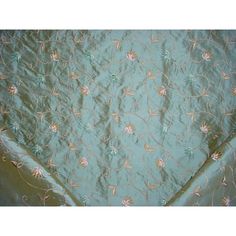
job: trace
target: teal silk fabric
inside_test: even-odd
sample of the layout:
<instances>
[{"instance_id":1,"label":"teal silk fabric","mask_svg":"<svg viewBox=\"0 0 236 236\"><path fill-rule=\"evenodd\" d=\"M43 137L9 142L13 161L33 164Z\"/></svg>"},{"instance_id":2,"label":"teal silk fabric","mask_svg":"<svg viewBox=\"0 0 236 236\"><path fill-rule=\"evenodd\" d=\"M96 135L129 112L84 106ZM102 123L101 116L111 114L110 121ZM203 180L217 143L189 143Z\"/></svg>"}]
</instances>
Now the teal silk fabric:
<instances>
[{"instance_id":1,"label":"teal silk fabric","mask_svg":"<svg viewBox=\"0 0 236 236\"><path fill-rule=\"evenodd\" d=\"M113 206L231 206L236 205L236 87L236 31L204 31L188 30L176 31L143 30L65 31L15 31L0 31L0 205L40 205Z\"/></svg>"}]
</instances>

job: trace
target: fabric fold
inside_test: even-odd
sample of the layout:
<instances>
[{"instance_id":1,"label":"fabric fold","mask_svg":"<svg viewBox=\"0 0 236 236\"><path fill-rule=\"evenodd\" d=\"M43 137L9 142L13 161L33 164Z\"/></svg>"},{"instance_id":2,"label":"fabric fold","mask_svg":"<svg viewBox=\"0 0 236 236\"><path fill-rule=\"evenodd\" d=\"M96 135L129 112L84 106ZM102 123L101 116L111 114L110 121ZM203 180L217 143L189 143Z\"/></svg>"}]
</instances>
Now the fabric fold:
<instances>
[{"instance_id":1,"label":"fabric fold","mask_svg":"<svg viewBox=\"0 0 236 236\"><path fill-rule=\"evenodd\" d=\"M0 184L0 205L43 205L54 206L62 205L81 205L77 199L70 193L56 177L49 173L45 167L36 159L30 151L26 150L23 146L18 144L14 139L14 135L8 130L0 131L0 151L1 155L0 164L1 177Z\"/></svg>"}]
</instances>

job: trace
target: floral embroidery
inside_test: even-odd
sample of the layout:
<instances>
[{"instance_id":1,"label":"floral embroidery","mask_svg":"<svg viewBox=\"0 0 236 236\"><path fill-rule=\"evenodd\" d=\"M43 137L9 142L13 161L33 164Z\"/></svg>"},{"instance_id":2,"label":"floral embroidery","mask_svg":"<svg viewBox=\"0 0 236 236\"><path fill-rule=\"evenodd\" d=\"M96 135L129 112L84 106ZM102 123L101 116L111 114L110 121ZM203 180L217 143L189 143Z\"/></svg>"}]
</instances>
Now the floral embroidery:
<instances>
[{"instance_id":1,"label":"floral embroidery","mask_svg":"<svg viewBox=\"0 0 236 236\"><path fill-rule=\"evenodd\" d=\"M10 162L17 168L21 168L23 165L23 163L22 162L18 162L13 160L13 161ZM7 161L5 160L7 159L4 160L4 158L3 156L3 161L4 161Z\"/></svg>"},{"instance_id":2,"label":"floral embroidery","mask_svg":"<svg viewBox=\"0 0 236 236\"><path fill-rule=\"evenodd\" d=\"M165 87L161 87L158 92L160 96L166 96L167 94L166 88Z\"/></svg>"},{"instance_id":3,"label":"floral embroidery","mask_svg":"<svg viewBox=\"0 0 236 236\"><path fill-rule=\"evenodd\" d=\"M165 167L165 163L164 163L163 159L157 159L156 162L156 166L159 168L164 168Z\"/></svg>"},{"instance_id":4,"label":"floral embroidery","mask_svg":"<svg viewBox=\"0 0 236 236\"><path fill-rule=\"evenodd\" d=\"M132 50L128 52L127 55L127 59L129 59L131 61L135 61L137 58L137 54L133 51Z\"/></svg>"},{"instance_id":5,"label":"floral embroidery","mask_svg":"<svg viewBox=\"0 0 236 236\"><path fill-rule=\"evenodd\" d=\"M81 89L81 93L86 96L90 93L88 92L90 92L88 87L87 86L83 86Z\"/></svg>"},{"instance_id":6,"label":"floral embroidery","mask_svg":"<svg viewBox=\"0 0 236 236\"><path fill-rule=\"evenodd\" d=\"M125 197L122 201L122 205L125 206L131 206L133 203L133 199L130 197L129 196Z\"/></svg>"},{"instance_id":7,"label":"floral embroidery","mask_svg":"<svg viewBox=\"0 0 236 236\"><path fill-rule=\"evenodd\" d=\"M79 77L78 74L74 73L76 72L71 72L69 76L70 79L73 80L77 79Z\"/></svg>"},{"instance_id":8,"label":"floral embroidery","mask_svg":"<svg viewBox=\"0 0 236 236\"><path fill-rule=\"evenodd\" d=\"M117 49L120 49L121 45L121 44L120 40L115 40L113 41L115 45L116 50Z\"/></svg>"},{"instance_id":9,"label":"floral embroidery","mask_svg":"<svg viewBox=\"0 0 236 236\"><path fill-rule=\"evenodd\" d=\"M120 121L120 117L118 113L112 113L112 116L117 123L121 122Z\"/></svg>"},{"instance_id":10,"label":"floral embroidery","mask_svg":"<svg viewBox=\"0 0 236 236\"><path fill-rule=\"evenodd\" d=\"M128 160L125 160L124 164L124 168L127 169L132 169L132 167L129 162Z\"/></svg>"},{"instance_id":11,"label":"floral embroidery","mask_svg":"<svg viewBox=\"0 0 236 236\"><path fill-rule=\"evenodd\" d=\"M199 198L201 196L200 191L200 190L201 189L199 185L194 191L194 195L198 196Z\"/></svg>"},{"instance_id":12,"label":"floral embroidery","mask_svg":"<svg viewBox=\"0 0 236 236\"><path fill-rule=\"evenodd\" d=\"M218 160L221 156L221 153L219 152L214 152L211 156L211 157L214 161Z\"/></svg>"},{"instance_id":13,"label":"floral embroidery","mask_svg":"<svg viewBox=\"0 0 236 236\"><path fill-rule=\"evenodd\" d=\"M83 158L80 158L79 162L82 167L87 167L88 165L88 161L86 157L81 157Z\"/></svg>"},{"instance_id":14,"label":"floral embroidery","mask_svg":"<svg viewBox=\"0 0 236 236\"><path fill-rule=\"evenodd\" d=\"M158 43L159 41L160 40L156 37L152 35L150 41L151 39L151 43Z\"/></svg>"},{"instance_id":15,"label":"floral embroidery","mask_svg":"<svg viewBox=\"0 0 236 236\"><path fill-rule=\"evenodd\" d=\"M60 57L59 53L55 51L53 52L52 52L50 56L53 61L59 61Z\"/></svg>"},{"instance_id":16,"label":"floral embroidery","mask_svg":"<svg viewBox=\"0 0 236 236\"><path fill-rule=\"evenodd\" d=\"M13 95L17 94L18 90L17 90L16 86L12 85L13 86L9 86L8 89L8 93L12 95Z\"/></svg>"},{"instance_id":17,"label":"floral embroidery","mask_svg":"<svg viewBox=\"0 0 236 236\"><path fill-rule=\"evenodd\" d=\"M222 204L225 206L230 206L230 198L228 197L224 197L222 200Z\"/></svg>"},{"instance_id":18,"label":"floral embroidery","mask_svg":"<svg viewBox=\"0 0 236 236\"><path fill-rule=\"evenodd\" d=\"M152 72L153 71L147 71L147 77L152 80L156 78L155 77Z\"/></svg>"},{"instance_id":19,"label":"floral embroidery","mask_svg":"<svg viewBox=\"0 0 236 236\"><path fill-rule=\"evenodd\" d=\"M149 152L153 152L156 150L154 148L147 144L144 144L144 147L145 151Z\"/></svg>"},{"instance_id":20,"label":"floral embroidery","mask_svg":"<svg viewBox=\"0 0 236 236\"><path fill-rule=\"evenodd\" d=\"M75 116L80 117L81 113L73 109L72 108L72 112Z\"/></svg>"},{"instance_id":21,"label":"floral embroidery","mask_svg":"<svg viewBox=\"0 0 236 236\"><path fill-rule=\"evenodd\" d=\"M167 124L163 124L162 132L165 134L168 132L169 126L168 128Z\"/></svg>"},{"instance_id":22,"label":"floral embroidery","mask_svg":"<svg viewBox=\"0 0 236 236\"><path fill-rule=\"evenodd\" d=\"M204 122L200 127L201 132L204 132L202 133L207 134L208 133L210 129L208 125Z\"/></svg>"},{"instance_id":23,"label":"floral embroidery","mask_svg":"<svg viewBox=\"0 0 236 236\"><path fill-rule=\"evenodd\" d=\"M228 185L226 181L226 177L224 176L221 183L223 186L227 186Z\"/></svg>"},{"instance_id":24,"label":"floral embroidery","mask_svg":"<svg viewBox=\"0 0 236 236\"><path fill-rule=\"evenodd\" d=\"M144 32L102 32L66 31L38 32L24 31L21 37L18 31L8 32L2 31L2 39L0 83L2 88L0 111L0 144L7 145L13 142L20 148L33 151L28 156L37 159L38 163L46 164L48 175L41 165L35 165L30 171L30 176L24 175L26 181L37 186L36 180L43 178L47 182L47 176L54 175L61 182L60 187L67 188L78 203L96 205L174 205L178 204L199 205L222 205L229 206L235 203L234 182L236 159L233 140L235 128L235 118L234 99L236 95L235 72L235 58L232 52L235 46L236 32L217 31L187 32L156 32L152 31ZM16 146L9 146L9 153L3 153L1 159L18 168L24 163L25 156L16 150L20 154L10 160L10 153ZM214 164L217 171L213 173L205 165ZM52 193L50 184L45 184L45 198L48 190ZM8 133L12 136L6 142L2 142ZM178 57L182 52L186 52L187 58ZM215 38L219 38L226 43L218 44ZM30 198L25 198L27 204L32 202ZM26 171L27 166L19 171ZM217 190L212 192L215 184ZM67 199L62 197L66 205ZM4 34L8 37L3 41ZM224 48L227 43L228 51ZM218 53L214 53L218 46Z\"/></svg>"},{"instance_id":25,"label":"floral embroidery","mask_svg":"<svg viewBox=\"0 0 236 236\"><path fill-rule=\"evenodd\" d=\"M38 167L37 167L33 169L32 174L35 178L39 178L43 177L42 169Z\"/></svg>"},{"instance_id":26,"label":"floral embroidery","mask_svg":"<svg viewBox=\"0 0 236 236\"><path fill-rule=\"evenodd\" d=\"M208 91L205 89L204 88L201 92L201 95L204 96L208 96Z\"/></svg>"},{"instance_id":27,"label":"floral embroidery","mask_svg":"<svg viewBox=\"0 0 236 236\"><path fill-rule=\"evenodd\" d=\"M116 194L116 192L117 186L113 185L110 185L109 187L112 191L112 195L115 196Z\"/></svg>"},{"instance_id":28,"label":"floral embroidery","mask_svg":"<svg viewBox=\"0 0 236 236\"><path fill-rule=\"evenodd\" d=\"M191 117L192 123L195 119L195 112L190 112L186 113L186 114Z\"/></svg>"},{"instance_id":29,"label":"floral embroidery","mask_svg":"<svg viewBox=\"0 0 236 236\"><path fill-rule=\"evenodd\" d=\"M158 114L158 112L156 111L154 111L150 109L149 108L148 112L150 116L157 116Z\"/></svg>"},{"instance_id":30,"label":"floral embroidery","mask_svg":"<svg viewBox=\"0 0 236 236\"><path fill-rule=\"evenodd\" d=\"M134 93L131 89L127 88L126 87L123 91L125 96L133 96L134 94Z\"/></svg>"},{"instance_id":31,"label":"floral embroidery","mask_svg":"<svg viewBox=\"0 0 236 236\"><path fill-rule=\"evenodd\" d=\"M58 131L58 127L57 124L53 123L48 127L53 131L51 132L55 132L54 133Z\"/></svg>"},{"instance_id":32,"label":"floral embroidery","mask_svg":"<svg viewBox=\"0 0 236 236\"><path fill-rule=\"evenodd\" d=\"M53 88L52 91L52 95L54 96L58 96L59 94L55 88Z\"/></svg>"},{"instance_id":33,"label":"floral embroidery","mask_svg":"<svg viewBox=\"0 0 236 236\"><path fill-rule=\"evenodd\" d=\"M206 61L210 61L212 57L212 54L208 51L206 51L202 53L202 58Z\"/></svg>"},{"instance_id":34,"label":"floral embroidery","mask_svg":"<svg viewBox=\"0 0 236 236\"><path fill-rule=\"evenodd\" d=\"M76 145L73 143L69 142L68 147L69 145L70 150L73 150L71 151L76 150Z\"/></svg>"},{"instance_id":35,"label":"floral embroidery","mask_svg":"<svg viewBox=\"0 0 236 236\"><path fill-rule=\"evenodd\" d=\"M134 132L134 126L131 124L129 124L125 126L124 131L128 134L133 134Z\"/></svg>"},{"instance_id":36,"label":"floral embroidery","mask_svg":"<svg viewBox=\"0 0 236 236\"><path fill-rule=\"evenodd\" d=\"M147 185L148 189L153 190L157 188L157 184L153 184L149 183Z\"/></svg>"}]
</instances>

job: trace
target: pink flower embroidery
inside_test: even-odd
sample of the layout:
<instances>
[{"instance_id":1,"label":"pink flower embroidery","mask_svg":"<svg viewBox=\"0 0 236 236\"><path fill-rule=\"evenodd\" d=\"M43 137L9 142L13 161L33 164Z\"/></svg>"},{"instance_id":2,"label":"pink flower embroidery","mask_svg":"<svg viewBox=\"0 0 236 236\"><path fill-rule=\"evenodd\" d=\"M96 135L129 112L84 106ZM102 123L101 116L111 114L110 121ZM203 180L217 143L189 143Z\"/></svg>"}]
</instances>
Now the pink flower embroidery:
<instances>
[{"instance_id":1,"label":"pink flower embroidery","mask_svg":"<svg viewBox=\"0 0 236 236\"><path fill-rule=\"evenodd\" d=\"M148 77L151 77L153 75L151 71L148 71L147 74Z\"/></svg>"},{"instance_id":2,"label":"pink flower embroidery","mask_svg":"<svg viewBox=\"0 0 236 236\"><path fill-rule=\"evenodd\" d=\"M165 87L162 87L160 88L158 93L160 94L158 95L165 96L166 96L167 92Z\"/></svg>"},{"instance_id":3,"label":"pink flower embroidery","mask_svg":"<svg viewBox=\"0 0 236 236\"><path fill-rule=\"evenodd\" d=\"M125 206L129 206L133 204L133 199L130 197L125 197L122 201L122 205Z\"/></svg>"},{"instance_id":4,"label":"pink flower embroidery","mask_svg":"<svg viewBox=\"0 0 236 236\"><path fill-rule=\"evenodd\" d=\"M129 124L125 126L124 131L128 134L133 134L134 130L134 126L131 124Z\"/></svg>"},{"instance_id":5,"label":"pink flower embroidery","mask_svg":"<svg viewBox=\"0 0 236 236\"><path fill-rule=\"evenodd\" d=\"M81 89L81 92L82 94L87 96L89 93L90 92L88 87L87 86L83 86Z\"/></svg>"},{"instance_id":6,"label":"pink flower embroidery","mask_svg":"<svg viewBox=\"0 0 236 236\"><path fill-rule=\"evenodd\" d=\"M88 161L86 157L82 157L82 159L81 157L79 162L82 167L87 167L88 165Z\"/></svg>"},{"instance_id":7,"label":"pink flower embroidery","mask_svg":"<svg viewBox=\"0 0 236 236\"><path fill-rule=\"evenodd\" d=\"M152 72L153 71L147 71L147 77L152 80L156 78L155 77Z\"/></svg>"},{"instance_id":8,"label":"pink flower embroidery","mask_svg":"<svg viewBox=\"0 0 236 236\"><path fill-rule=\"evenodd\" d=\"M131 50L131 52L130 50L127 54L127 59L129 59L131 61L135 61L137 58L137 56L135 52Z\"/></svg>"},{"instance_id":9,"label":"pink flower embroidery","mask_svg":"<svg viewBox=\"0 0 236 236\"><path fill-rule=\"evenodd\" d=\"M212 57L212 54L210 52L206 51L202 53L202 58L206 61L210 61Z\"/></svg>"},{"instance_id":10,"label":"pink flower embroidery","mask_svg":"<svg viewBox=\"0 0 236 236\"><path fill-rule=\"evenodd\" d=\"M131 89L127 88L126 87L123 91L124 95L127 96L133 96L134 94L134 93Z\"/></svg>"}]
</instances>

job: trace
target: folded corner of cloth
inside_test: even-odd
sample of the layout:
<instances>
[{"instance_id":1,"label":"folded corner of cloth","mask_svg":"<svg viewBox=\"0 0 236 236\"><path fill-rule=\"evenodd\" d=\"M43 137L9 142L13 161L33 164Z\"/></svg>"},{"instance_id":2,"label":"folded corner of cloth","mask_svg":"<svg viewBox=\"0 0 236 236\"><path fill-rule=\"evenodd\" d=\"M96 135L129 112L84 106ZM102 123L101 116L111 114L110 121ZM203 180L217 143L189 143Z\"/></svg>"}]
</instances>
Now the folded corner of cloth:
<instances>
[{"instance_id":1,"label":"folded corner of cloth","mask_svg":"<svg viewBox=\"0 0 236 236\"><path fill-rule=\"evenodd\" d=\"M14 140L14 135L8 130L2 130L0 133L0 190L0 205L11 206L15 205L46 206L80 206L80 203L73 195L60 181L56 176L48 172L46 167L37 160L31 152Z\"/></svg>"}]
</instances>

